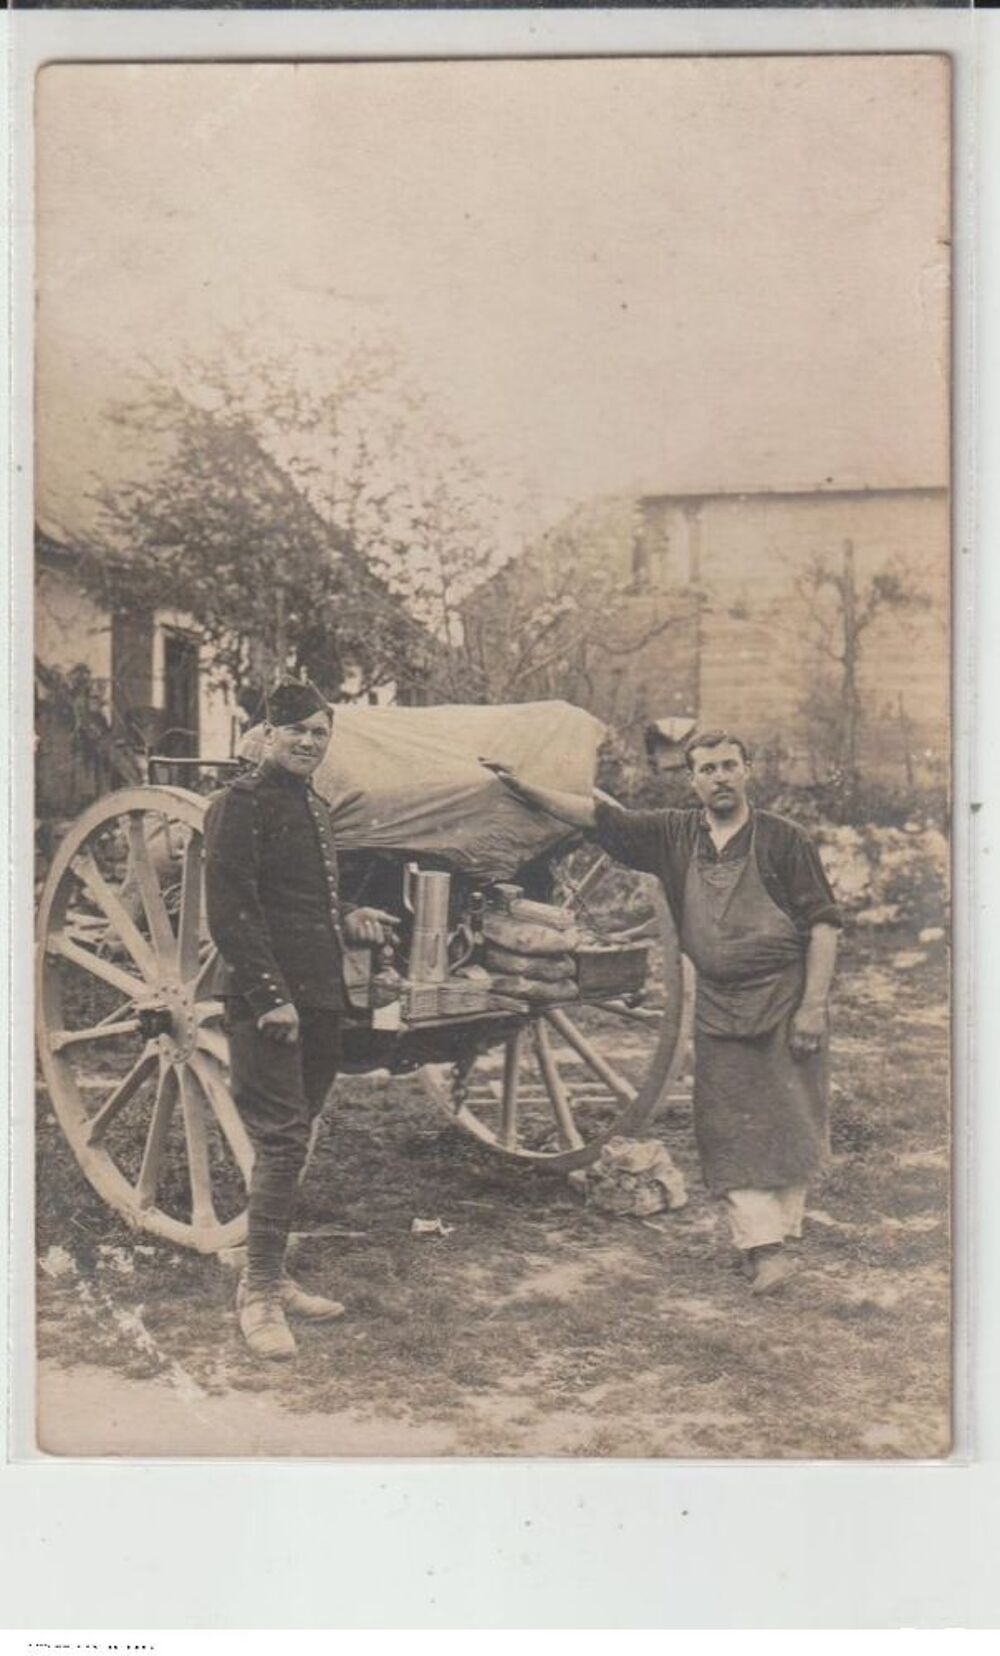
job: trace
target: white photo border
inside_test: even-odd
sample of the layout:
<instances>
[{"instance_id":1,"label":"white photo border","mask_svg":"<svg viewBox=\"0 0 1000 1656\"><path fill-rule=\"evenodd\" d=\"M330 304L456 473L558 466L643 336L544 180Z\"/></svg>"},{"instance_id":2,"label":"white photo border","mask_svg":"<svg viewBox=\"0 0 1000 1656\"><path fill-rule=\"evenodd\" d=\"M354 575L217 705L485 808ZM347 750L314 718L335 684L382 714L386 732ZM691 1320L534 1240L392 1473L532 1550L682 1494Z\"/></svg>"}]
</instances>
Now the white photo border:
<instances>
[{"instance_id":1,"label":"white photo border","mask_svg":"<svg viewBox=\"0 0 1000 1656\"><path fill-rule=\"evenodd\" d=\"M985 156L1000 156L1000 26L989 12L809 11L202 12L19 12L6 17L12 157L10 594L4 619L11 737L6 974L10 1018L8 1220L10 1259L5 1328L11 1401L0 1500L9 1617L72 1627L698 1627L989 1626L999 1607L991 1543L1000 1488L1000 1333L997 1204L989 1200L1000 1173L1000 1127L987 1095L997 1059L1000 953L988 927L1000 917L994 829L1000 748L988 727L1000 680L988 643L1000 620L1000 574L982 549L1000 543L1000 497L985 462L1000 436L1000 328L985 299L1000 290L1000 213ZM796 53L947 52L954 66L954 699L955 1451L945 1463L457 1461L73 1461L36 1455L33 1445L32 1049L28 960L31 932L31 380L32 100L35 71L49 61L181 61Z\"/></svg>"}]
</instances>

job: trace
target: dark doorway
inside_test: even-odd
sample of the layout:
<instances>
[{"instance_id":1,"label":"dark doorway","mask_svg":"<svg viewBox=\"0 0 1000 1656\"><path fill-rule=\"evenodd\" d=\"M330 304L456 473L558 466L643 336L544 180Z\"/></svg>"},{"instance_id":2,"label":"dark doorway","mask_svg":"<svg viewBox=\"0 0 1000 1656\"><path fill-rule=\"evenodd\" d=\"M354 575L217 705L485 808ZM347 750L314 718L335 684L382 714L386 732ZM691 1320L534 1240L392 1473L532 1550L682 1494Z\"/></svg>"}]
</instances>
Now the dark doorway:
<instances>
[{"instance_id":1,"label":"dark doorway","mask_svg":"<svg viewBox=\"0 0 1000 1656\"><path fill-rule=\"evenodd\" d=\"M159 746L161 753L174 757L195 757L199 749L199 649L197 640L187 633L164 629L164 670L163 733Z\"/></svg>"}]
</instances>

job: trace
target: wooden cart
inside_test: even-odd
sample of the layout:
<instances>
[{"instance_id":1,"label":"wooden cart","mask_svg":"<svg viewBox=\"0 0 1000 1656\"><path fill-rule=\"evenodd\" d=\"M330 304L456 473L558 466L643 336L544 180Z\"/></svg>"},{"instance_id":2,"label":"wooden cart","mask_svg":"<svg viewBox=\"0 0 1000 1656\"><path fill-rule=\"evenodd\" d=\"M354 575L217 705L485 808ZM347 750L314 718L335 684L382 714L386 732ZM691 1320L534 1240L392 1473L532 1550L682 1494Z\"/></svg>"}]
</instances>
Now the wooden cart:
<instances>
[{"instance_id":1,"label":"wooden cart","mask_svg":"<svg viewBox=\"0 0 1000 1656\"><path fill-rule=\"evenodd\" d=\"M65 836L55 857L40 901L36 999L40 1061L53 1108L88 1182L134 1227L207 1254L239 1242L245 1234L245 1196L254 1153L229 1091L222 1003L211 992L215 956L204 915L203 825L207 799L192 788L151 784L115 792L89 808ZM568 1170L587 1166L614 1134L638 1134L671 1084L680 1057L684 980L675 931L657 881L623 871L589 846L563 846L525 872L526 891L573 912L596 937L623 947L644 939L649 951L645 987L622 994L606 986L552 1005L495 996L486 1009L447 1012L412 988L393 1029L382 1014L354 1011L345 1029L345 1070L416 1075L447 1118L497 1155L522 1165ZM363 847L344 859L344 894L393 908L408 857L403 847L395 858L382 847L368 855ZM488 882L475 893L456 875L451 913L496 898ZM398 966L407 973L405 928Z\"/></svg>"}]
</instances>

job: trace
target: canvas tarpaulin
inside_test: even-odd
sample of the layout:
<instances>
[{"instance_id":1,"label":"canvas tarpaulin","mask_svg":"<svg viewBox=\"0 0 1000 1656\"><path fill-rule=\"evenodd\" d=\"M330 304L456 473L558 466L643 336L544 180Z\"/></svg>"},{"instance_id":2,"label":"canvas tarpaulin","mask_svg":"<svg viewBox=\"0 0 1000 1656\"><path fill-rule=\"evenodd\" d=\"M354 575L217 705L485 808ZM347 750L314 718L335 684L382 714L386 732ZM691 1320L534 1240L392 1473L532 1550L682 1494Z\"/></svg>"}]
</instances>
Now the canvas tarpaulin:
<instances>
[{"instance_id":1,"label":"canvas tarpaulin","mask_svg":"<svg viewBox=\"0 0 1000 1656\"><path fill-rule=\"evenodd\" d=\"M564 825L521 804L479 760L499 761L527 780L556 789L586 793L594 786L597 753L605 730L597 718L563 701L498 706L336 707L332 744L312 781L331 807L338 846L431 854L476 877L503 879L568 836ZM243 753L253 759L263 756L262 734L257 729L244 738Z\"/></svg>"}]
</instances>

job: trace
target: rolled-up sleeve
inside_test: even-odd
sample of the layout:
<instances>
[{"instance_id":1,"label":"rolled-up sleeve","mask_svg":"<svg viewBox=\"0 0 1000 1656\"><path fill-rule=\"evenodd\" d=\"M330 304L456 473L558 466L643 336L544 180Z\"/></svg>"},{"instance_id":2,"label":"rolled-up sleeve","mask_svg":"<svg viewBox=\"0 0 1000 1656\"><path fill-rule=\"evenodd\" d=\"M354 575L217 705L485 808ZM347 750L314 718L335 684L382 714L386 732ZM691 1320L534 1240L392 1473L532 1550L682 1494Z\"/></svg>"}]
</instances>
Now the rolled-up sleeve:
<instances>
[{"instance_id":1,"label":"rolled-up sleeve","mask_svg":"<svg viewBox=\"0 0 1000 1656\"><path fill-rule=\"evenodd\" d=\"M807 834L799 828L793 828L786 851L784 874L793 917L800 926L811 929L815 925L824 924L840 928L843 924L843 917L816 847Z\"/></svg>"},{"instance_id":2,"label":"rolled-up sleeve","mask_svg":"<svg viewBox=\"0 0 1000 1656\"><path fill-rule=\"evenodd\" d=\"M205 877L207 918L210 935L233 973L235 987L258 1015L293 999L274 954L259 895L260 829L254 795L234 787L209 805L205 829Z\"/></svg>"}]
</instances>

